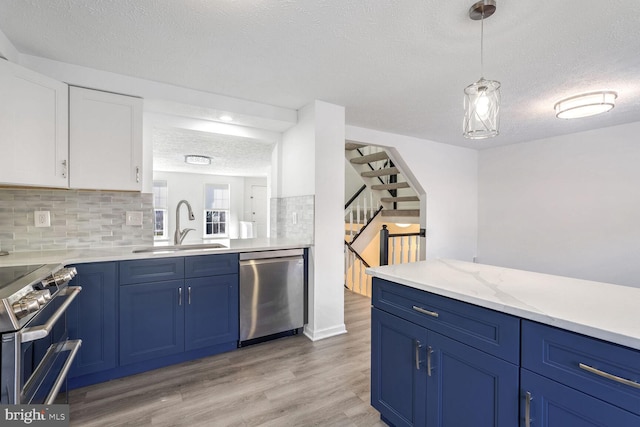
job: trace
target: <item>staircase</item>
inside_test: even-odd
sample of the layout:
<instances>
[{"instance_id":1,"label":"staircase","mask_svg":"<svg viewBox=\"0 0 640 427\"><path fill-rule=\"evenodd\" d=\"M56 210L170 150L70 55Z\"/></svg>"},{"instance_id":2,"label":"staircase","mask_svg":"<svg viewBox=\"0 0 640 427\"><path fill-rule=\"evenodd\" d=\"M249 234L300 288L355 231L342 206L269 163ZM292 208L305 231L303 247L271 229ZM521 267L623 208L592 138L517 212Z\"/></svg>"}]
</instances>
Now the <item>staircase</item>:
<instances>
[{"instance_id":1,"label":"staircase","mask_svg":"<svg viewBox=\"0 0 640 427\"><path fill-rule=\"evenodd\" d=\"M401 172L393 163L385 150L379 147L362 145L351 142L346 142L345 147L346 156L360 174L375 199L379 201L383 207L381 215L385 217L402 217L409 222L419 222L419 199L415 192L402 176Z\"/></svg>"},{"instance_id":2,"label":"staircase","mask_svg":"<svg viewBox=\"0 0 640 427\"><path fill-rule=\"evenodd\" d=\"M345 145L345 155L351 165L364 183L345 204L345 286L353 291L367 296L371 296L370 277L365 274L365 269L370 266L379 265L379 259L368 254L371 259L366 259L354 246L356 240L361 239L356 246L365 247L373 238L378 238L379 222L376 227L370 226L379 216L390 222L418 224L420 215L420 199L402 175L401 171L393 162L386 151L380 147L359 144L347 141ZM360 180L351 172L352 181Z\"/></svg>"}]
</instances>

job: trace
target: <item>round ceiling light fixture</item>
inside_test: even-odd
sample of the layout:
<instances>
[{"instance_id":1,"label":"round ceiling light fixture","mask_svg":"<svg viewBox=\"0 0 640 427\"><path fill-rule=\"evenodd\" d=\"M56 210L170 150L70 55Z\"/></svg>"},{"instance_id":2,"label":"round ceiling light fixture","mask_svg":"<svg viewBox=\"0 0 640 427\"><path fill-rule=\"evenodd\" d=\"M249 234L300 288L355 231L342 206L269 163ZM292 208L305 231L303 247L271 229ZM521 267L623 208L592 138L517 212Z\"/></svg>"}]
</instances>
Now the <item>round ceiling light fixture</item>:
<instances>
[{"instance_id":1,"label":"round ceiling light fixture","mask_svg":"<svg viewBox=\"0 0 640 427\"><path fill-rule=\"evenodd\" d=\"M187 164L198 165L210 165L211 163L211 158L207 156L199 155L185 155L185 161Z\"/></svg>"},{"instance_id":2,"label":"round ceiling light fixture","mask_svg":"<svg viewBox=\"0 0 640 427\"><path fill-rule=\"evenodd\" d=\"M220 120L225 122L229 122L233 121L233 117L231 115L225 114L219 117Z\"/></svg>"},{"instance_id":3,"label":"round ceiling light fixture","mask_svg":"<svg viewBox=\"0 0 640 427\"><path fill-rule=\"evenodd\" d=\"M600 91L598 92L591 92L574 96L558 101L554 106L557 118L566 119L578 118L591 116L607 112L614 108L617 93L612 91Z\"/></svg>"}]
</instances>

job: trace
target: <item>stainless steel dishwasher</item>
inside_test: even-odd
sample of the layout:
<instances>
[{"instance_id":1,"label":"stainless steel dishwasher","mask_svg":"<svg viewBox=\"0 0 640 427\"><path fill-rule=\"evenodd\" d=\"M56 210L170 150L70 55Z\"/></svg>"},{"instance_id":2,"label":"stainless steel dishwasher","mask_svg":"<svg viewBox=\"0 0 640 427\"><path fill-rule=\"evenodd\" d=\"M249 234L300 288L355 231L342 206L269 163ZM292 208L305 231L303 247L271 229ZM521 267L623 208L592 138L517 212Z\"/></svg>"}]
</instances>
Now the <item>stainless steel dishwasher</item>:
<instances>
[{"instance_id":1,"label":"stainless steel dishwasher","mask_svg":"<svg viewBox=\"0 0 640 427\"><path fill-rule=\"evenodd\" d=\"M285 332L297 333L299 328L303 326L305 321L306 291L305 286L303 249L284 250L240 253L240 345L245 344L249 341Z\"/></svg>"}]
</instances>

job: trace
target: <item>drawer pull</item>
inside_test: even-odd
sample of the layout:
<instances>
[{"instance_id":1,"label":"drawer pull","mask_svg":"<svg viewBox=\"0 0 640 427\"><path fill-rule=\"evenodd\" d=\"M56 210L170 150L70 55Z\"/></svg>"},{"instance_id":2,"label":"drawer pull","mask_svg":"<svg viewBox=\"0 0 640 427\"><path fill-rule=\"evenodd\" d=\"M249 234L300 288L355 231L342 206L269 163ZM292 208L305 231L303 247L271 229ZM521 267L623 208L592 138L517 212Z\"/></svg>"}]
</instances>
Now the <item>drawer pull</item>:
<instances>
[{"instance_id":1,"label":"drawer pull","mask_svg":"<svg viewBox=\"0 0 640 427\"><path fill-rule=\"evenodd\" d=\"M431 346L428 346L427 349L427 374L430 378L431 376L431 372L432 368L431 363L432 355L433 351Z\"/></svg>"},{"instance_id":2,"label":"drawer pull","mask_svg":"<svg viewBox=\"0 0 640 427\"><path fill-rule=\"evenodd\" d=\"M622 384L632 387L636 388L640 388L640 383L620 377L600 370L584 364L583 363L579 363L580 368L589 372L603 377Z\"/></svg>"},{"instance_id":3,"label":"drawer pull","mask_svg":"<svg viewBox=\"0 0 640 427\"><path fill-rule=\"evenodd\" d=\"M416 370L420 370L420 363L421 365L420 356L420 350L422 347L422 346L419 340L415 340L415 364Z\"/></svg>"},{"instance_id":4,"label":"drawer pull","mask_svg":"<svg viewBox=\"0 0 640 427\"><path fill-rule=\"evenodd\" d=\"M178 302L180 307L182 304L182 287L179 287L178 290L178 294L179 300Z\"/></svg>"},{"instance_id":5,"label":"drawer pull","mask_svg":"<svg viewBox=\"0 0 640 427\"><path fill-rule=\"evenodd\" d=\"M525 427L530 427L531 425L531 401L533 400L532 395L530 392L526 392L525 395Z\"/></svg>"},{"instance_id":6,"label":"drawer pull","mask_svg":"<svg viewBox=\"0 0 640 427\"><path fill-rule=\"evenodd\" d=\"M420 313L428 315L434 317L439 317L439 315L437 312L431 311L425 309L414 305L413 307L412 305L413 310L420 312Z\"/></svg>"}]
</instances>

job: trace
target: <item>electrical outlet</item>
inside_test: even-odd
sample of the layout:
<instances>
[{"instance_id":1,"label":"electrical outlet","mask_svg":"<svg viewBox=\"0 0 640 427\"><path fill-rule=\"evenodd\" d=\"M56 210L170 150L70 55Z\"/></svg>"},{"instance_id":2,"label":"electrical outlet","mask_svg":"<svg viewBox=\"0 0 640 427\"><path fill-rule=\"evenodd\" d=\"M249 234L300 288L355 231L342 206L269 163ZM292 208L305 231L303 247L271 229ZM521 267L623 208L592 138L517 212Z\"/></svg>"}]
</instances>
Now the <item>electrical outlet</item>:
<instances>
[{"instance_id":1,"label":"electrical outlet","mask_svg":"<svg viewBox=\"0 0 640 427\"><path fill-rule=\"evenodd\" d=\"M137 211L127 211L126 214L126 225L129 226L142 226L143 224L143 212Z\"/></svg>"},{"instance_id":2,"label":"electrical outlet","mask_svg":"<svg viewBox=\"0 0 640 427\"><path fill-rule=\"evenodd\" d=\"M292 215L292 221L293 225L296 225L297 223L297 212L293 212Z\"/></svg>"},{"instance_id":3,"label":"electrical outlet","mask_svg":"<svg viewBox=\"0 0 640 427\"><path fill-rule=\"evenodd\" d=\"M34 213L34 217L35 227L50 227L50 211L35 211Z\"/></svg>"}]
</instances>

